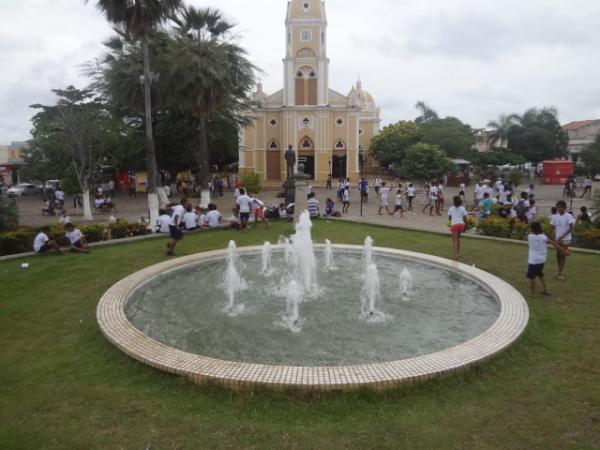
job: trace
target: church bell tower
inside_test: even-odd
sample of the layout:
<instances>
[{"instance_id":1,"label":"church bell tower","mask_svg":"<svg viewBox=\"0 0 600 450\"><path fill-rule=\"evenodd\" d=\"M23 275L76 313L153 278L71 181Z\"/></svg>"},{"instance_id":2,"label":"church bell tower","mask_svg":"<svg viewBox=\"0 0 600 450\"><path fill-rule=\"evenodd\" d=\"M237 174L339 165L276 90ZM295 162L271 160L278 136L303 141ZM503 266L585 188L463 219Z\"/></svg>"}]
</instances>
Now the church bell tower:
<instances>
[{"instance_id":1,"label":"church bell tower","mask_svg":"<svg viewBox=\"0 0 600 450\"><path fill-rule=\"evenodd\" d=\"M286 23L286 56L284 60L284 106L324 106L329 104L328 94L329 90L328 82L329 78L329 61L326 50L327 28L327 22L324 3L320 0L290 0L288 4Z\"/></svg>"}]
</instances>

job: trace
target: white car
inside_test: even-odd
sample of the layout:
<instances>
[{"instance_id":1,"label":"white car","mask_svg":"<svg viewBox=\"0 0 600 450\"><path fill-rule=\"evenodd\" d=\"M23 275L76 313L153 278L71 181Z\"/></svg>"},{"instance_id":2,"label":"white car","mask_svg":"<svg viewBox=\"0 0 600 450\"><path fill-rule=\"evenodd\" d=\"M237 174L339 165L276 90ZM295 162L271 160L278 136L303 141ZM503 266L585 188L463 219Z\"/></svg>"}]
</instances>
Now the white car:
<instances>
[{"instance_id":1,"label":"white car","mask_svg":"<svg viewBox=\"0 0 600 450\"><path fill-rule=\"evenodd\" d=\"M7 197L21 197L27 195L31 195L35 194L39 192L39 188L33 184L29 183L21 183L12 187L7 190Z\"/></svg>"}]
</instances>

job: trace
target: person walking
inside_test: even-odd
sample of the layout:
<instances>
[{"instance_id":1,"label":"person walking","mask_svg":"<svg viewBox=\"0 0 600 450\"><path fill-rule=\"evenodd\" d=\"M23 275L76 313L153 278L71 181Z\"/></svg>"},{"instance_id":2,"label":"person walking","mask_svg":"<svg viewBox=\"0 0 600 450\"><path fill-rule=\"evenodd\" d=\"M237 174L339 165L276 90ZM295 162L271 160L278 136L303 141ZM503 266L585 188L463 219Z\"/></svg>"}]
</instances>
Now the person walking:
<instances>
[{"instance_id":1,"label":"person walking","mask_svg":"<svg viewBox=\"0 0 600 450\"><path fill-rule=\"evenodd\" d=\"M461 250L461 245L460 238L466 227L466 222L465 220L468 214L463 205L462 199L458 196L453 197L453 206L449 208L448 215L449 216L452 239L453 253L454 259L457 260L460 258Z\"/></svg>"},{"instance_id":2,"label":"person walking","mask_svg":"<svg viewBox=\"0 0 600 450\"><path fill-rule=\"evenodd\" d=\"M380 204L378 212L378 215L382 215L382 210L385 209L388 215L392 215L392 214L389 209L389 198L390 190L391 189L386 186L386 182L382 182L379 191L379 198Z\"/></svg>"},{"instance_id":3,"label":"person walking","mask_svg":"<svg viewBox=\"0 0 600 450\"><path fill-rule=\"evenodd\" d=\"M593 183L592 178L588 175L583 182L584 190L580 198L584 198L587 193L588 199L591 199L592 189Z\"/></svg>"},{"instance_id":4,"label":"person walking","mask_svg":"<svg viewBox=\"0 0 600 450\"><path fill-rule=\"evenodd\" d=\"M558 271L555 276L556 280L563 281L564 279L564 273L566 262L567 253L572 241L572 232L576 221L575 220L572 215L567 212L567 205L565 201L560 201L556 203L557 213L552 216L550 223L554 229L555 239L562 251L557 248L557 255Z\"/></svg>"},{"instance_id":5,"label":"person walking","mask_svg":"<svg viewBox=\"0 0 600 450\"><path fill-rule=\"evenodd\" d=\"M416 194L416 190L413 185L412 183L409 183L407 188L406 193L408 200L408 211L413 211L413 207L414 199Z\"/></svg>"}]
</instances>

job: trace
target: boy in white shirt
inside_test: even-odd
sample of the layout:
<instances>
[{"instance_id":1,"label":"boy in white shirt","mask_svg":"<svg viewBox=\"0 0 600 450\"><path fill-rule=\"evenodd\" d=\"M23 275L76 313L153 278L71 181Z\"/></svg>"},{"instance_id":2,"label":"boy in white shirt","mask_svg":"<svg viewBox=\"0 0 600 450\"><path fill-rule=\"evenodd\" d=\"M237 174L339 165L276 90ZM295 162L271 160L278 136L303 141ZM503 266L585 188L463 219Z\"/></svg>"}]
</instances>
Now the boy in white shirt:
<instances>
[{"instance_id":1,"label":"boy in white shirt","mask_svg":"<svg viewBox=\"0 0 600 450\"><path fill-rule=\"evenodd\" d=\"M232 217L231 215L228 219L229 227L231 229L239 229L240 227L240 222L239 213L237 208L233 208L232 213Z\"/></svg>"},{"instance_id":2,"label":"boy in white shirt","mask_svg":"<svg viewBox=\"0 0 600 450\"><path fill-rule=\"evenodd\" d=\"M157 219L156 226L156 232L159 233L169 233L169 226L171 222L171 218L164 209L160 209L160 215Z\"/></svg>"},{"instance_id":3,"label":"boy in white shirt","mask_svg":"<svg viewBox=\"0 0 600 450\"><path fill-rule=\"evenodd\" d=\"M196 213L193 209L191 204L186 205L186 211L182 218L182 222L186 231L192 231L197 229L197 217Z\"/></svg>"},{"instance_id":4,"label":"boy in white shirt","mask_svg":"<svg viewBox=\"0 0 600 450\"><path fill-rule=\"evenodd\" d=\"M568 250L572 240L572 232L574 227L575 221L572 215L566 212L567 206L566 201L560 201L556 203L557 214L553 215L550 222L555 232L555 239L559 247L557 247L557 253L558 271L555 276L556 280L564 281L564 272Z\"/></svg>"},{"instance_id":5,"label":"boy in white shirt","mask_svg":"<svg viewBox=\"0 0 600 450\"><path fill-rule=\"evenodd\" d=\"M183 239L183 233L181 229L181 226L185 212L185 209L188 203L186 198L182 198L180 204L176 205L172 208L171 221L169 225L169 229L171 240L167 244L167 256L174 256L174 251L177 243Z\"/></svg>"},{"instance_id":6,"label":"boy in white shirt","mask_svg":"<svg viewBox=\"0 0 600 450\"><path fill-rule=\"evenodd\" d=\"M424 214L427 208L431 209L430 210L429 212L431 217L433 214L434 207L437 211L438 199L438 187L434 184L436 183L432 183L429 189L429 201L424 207L422 211Z\"/></svg>"},{"instance_id":7,"label":"boy in white shirt","mask_svg":"<svg viewBox=\"0 0 600 450\"><path fill-rule=\"evenodd\" d=\"M395 208L394 212L390 214L393 218L395 215L399 210L401 218L403 217L403 196L402 185L399 185L399 186L396 191L395 202Z\"/></svg>"},{"instance_id":8,"label":"boy in white shirt","mask_svg":"<svg viewBox=\"0 0 600 450\"><path fill-rule=\"evenodd\" d=\"M409 204L408 207L408 211L413 211L413 203L416 192L416 190L411 182L410 182L406 191L407 196Z\"/></svg>"},{"instance_id":9,"label":"boy in white shirt","mask_svg":"<svg viewBox=\"0 0 600 450\"><path fill-rule=\"evenodd\" d=\"M200 229L204 228L206 225L206 217L204 213L204 209L200 208L202 207L197 206L196 209L196 218L197 228Z\"/></svg>"},{"instance_id":10,"label":"boy in white shirt","mask_svg":"<svg viewBox=\"0 0 600 450\"><path fill-rule=\"evenodd\" d=\"M535 281L538 277L543 287L542 295L551 295L548 291L544 276L544 268L547 258L547 245L549 243L556 247L557 251L568 254L568 250L563 250L558 243L548 238L543 232L542 225L538 222L531 223L531 232L528 236L529 249L528 260L527 277L530 281L530 295L535 298L536 295Z\"/></svg>"},{"instance_id":11,"label":"boy in white shirt","mask_svg":"<svg viewBox=\"0 0 600 450\"><path fill-rule=\"evenodd\" d=\"M209 228L215 228L219 227L221 221L222 215L217 209L217 205L211 203L208 206L209 211L206 215L206 221Z\"/></svg>"},{"instance_id":12,"label":"boy in white shirt","mask_svg":"<svg viewBox=\"0 0 600 450\"><path fill-rule=\"evenodd\" d=\"M378 215L382 215L382 210L385 209L388 214L389 215L393 215L392 214L389 209L389 198L390 190L391 189L386 186L386 182L382 182L380 190L379 189L380 204L378 212Z\"/></svg>"},{"instance_id":13,"label":"boy in white shirt","mask_svg":"<svg viewBox=\"0 0 600 450\"><path fill-rule=\"evenodd\" d=\"M41 254L54 250L61 255L65 255L55 241L49 239L48 234L51 231L49 227L45 226L36 236L34 240L33 247L34 252Z\"/></svg>"},{"instance_id":14,"label":"boy in white shirt","mask_svg":"<svg viewBox=\"0 0 600 450\"><path fill-rule=\"evenodd\" d=\"M270 225L264 214L264 202L257 197L256 193L252 198L252 207L254 211L255 220L254 221L254 226L256 226L260 220L264 222L266 228L270 228ZM312 195L312 187L309 183L310 191L309 196Z\"/></svg>"},{"instance_id":15,"label":"boy in white shirt","mask_svg":"<svg viewBox=\"0 0 600 450\"><path fill-rule=\"evenodd\" d=\"M240 227L240 231L243 232L247 229L251 211L252 205L252 199L248 196L243 188L240 188L240 194L237 198L236 203L239 209L241 226Z\"/></svg>"},{"instance_id":16,"label":"boy in white shirt","mask_svg":"<svg viewBox=\"0 0 600 450\"><path fill-rule=\"evenodd\" d=\"M65 234L69 241L71 250L82 253L89 253L86 240L84 236L79 229L76 229L72 223L67 223L65 226L66 233Z\"/></svg>"}]
</instances>

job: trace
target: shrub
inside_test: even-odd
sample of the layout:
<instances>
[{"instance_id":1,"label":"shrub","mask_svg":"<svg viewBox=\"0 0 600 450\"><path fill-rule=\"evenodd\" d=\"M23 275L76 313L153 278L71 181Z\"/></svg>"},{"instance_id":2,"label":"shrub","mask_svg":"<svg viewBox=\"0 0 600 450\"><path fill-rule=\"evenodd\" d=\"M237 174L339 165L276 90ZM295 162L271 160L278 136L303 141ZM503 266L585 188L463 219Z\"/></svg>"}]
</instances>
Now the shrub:
<instances>
[{"instance_id":1,"label":"shrub","mask_svg":"<svg viewBox=\"0 0 600 450\"><path fill-rule=\"evenodd\" d=\"M493 215L479 222L479 228L485 235L498 237L509 238L511 234L510 221L509 219L505 219L498 216Z\"/></svg>"},{"instance_id":2,"label":"shrub","mask_svg":"<svg viewBox=\"0 0 600 450\"><path fill-rule=\"evenodd\" d=\"M575 232L575 239L576 245L582 247L592 249L600 250L600 228L590 228L582 232Z\"/></svg>"},{"instance_id":3,"label":"shrub","mask_svg":"<svg viewBox=\"0 0 600 450\"><path fill-rule=\"evenodd\" d=\"M16 203L14 199L10 199L0 196L0 231L6 231L15 230L18 226L18 221L17 208Z\"/></svg>"},{"instance_id":4,"label":"shrub","mask_svg":"<svg viewBox=\"0 0 600 450\"><path fill-rule=\"evenodd\" d=\"M527 223L517 219L512 219L510 223L511 225L511 237L518 240L526 240L528 235L530 231L530 225Z\"/></svg>"},{"instance_id":5,"label":"shrub","mask_svg":"<svg viewBox=\"0 0 600 450\"><path fill-rule=\"evenodd\" d=\"M250 173L244 174L241 178L241 184L247 191L258 194L262 189L260 177L257 173Z\"/></svg>"},{"instance_id":6,"label":"shrub","mask_svg":"<svg viewBox=\"0 0 600 450\"><path fill-rule=\"evenodd\" d=\"M146 235L148 232L145 226L120 220L112 224L95 224L83 225L79 227L89 243L100 242L105 238L104 228L110 228L110 233L113 239L119 239L128 237ZM41 227L34 228L23 226L14 231L0 234L0 256L22 253L32 251L32 244L36 234L41 230ZM50 239L55 241L61 246L65 247L69 244L65 234L64 226L55 222L54 224L48 225L50 228L48 235Z\"/></svg>"}]
</instances>

